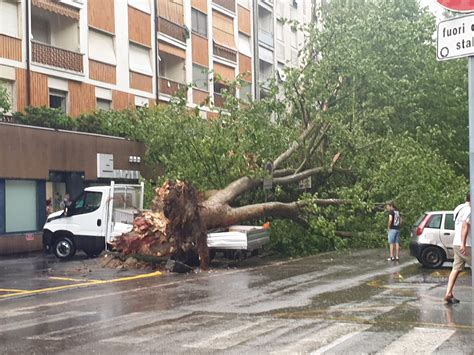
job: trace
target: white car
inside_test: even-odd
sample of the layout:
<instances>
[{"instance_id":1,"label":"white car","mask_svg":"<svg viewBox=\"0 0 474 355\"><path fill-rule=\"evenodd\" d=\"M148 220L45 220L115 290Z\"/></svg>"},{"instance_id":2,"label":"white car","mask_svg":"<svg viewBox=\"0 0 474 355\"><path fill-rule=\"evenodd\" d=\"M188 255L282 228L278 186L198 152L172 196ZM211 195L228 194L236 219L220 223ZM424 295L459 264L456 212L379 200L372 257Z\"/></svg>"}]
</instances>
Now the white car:
<instances>
[{"instance_id":1,"label":"white car","mask_svg":"<svg viewBox=\"0 0 474 355\"><path fill-rule=\"evenodd\" d=\"M453 211L431 211L425 213L416 220L411 232L410 251L411 255L415 256L422 265L429 268L438 268L442 266L445 261L452 261L454 257L453 249L454 227Z\"/></svg>"}]
</instances>

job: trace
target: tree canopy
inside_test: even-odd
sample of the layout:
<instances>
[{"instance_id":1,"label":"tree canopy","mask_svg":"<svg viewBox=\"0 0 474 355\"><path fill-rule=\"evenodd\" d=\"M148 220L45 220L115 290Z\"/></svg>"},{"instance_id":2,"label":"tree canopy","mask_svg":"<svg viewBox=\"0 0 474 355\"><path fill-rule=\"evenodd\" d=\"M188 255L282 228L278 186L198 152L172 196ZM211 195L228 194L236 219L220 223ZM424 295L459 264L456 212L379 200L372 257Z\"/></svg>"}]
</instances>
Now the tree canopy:
<instances>
[{"instance_id":1,"label":"tree canopy","mask_svg":"<svg viewBox=\"0 0 474 355\"><path fill-rule=\"evenodd\" d=\"M462 59L438 64L435 53L435 18L425 9L420 9L417 0L351 0L332 0L321 9L320 21L305 27L307 42L299 53L303 63L302 68L286 68L284 82L273 82L264 100L244 104L232 96L234 83L225 95L226 105L213 120L200 119L199 107L188 109L182 97L174 98L172 104L149 108L119 112L97 112L71 120L56 112L56 122L75 129L118 135L144 141L147 147L146 164L163 166L165 178L189 180L200 190L224 190L218 199L237 207L266 201L284 203L273 207L293 207L300 210L301 217L290 216L301 225L297 227L282 220L276 222L272 234L275 248L286 253L300 254L332 248L381 245L384 241L385 217L382 210L384 201L395 200L402 212L407 227L425 210L455 208L467 191L468 154L466 62ZM16 120L26 123L41 122L45 109L29 108L25 114L15 114ZM267 195L261 187L269 161L273 167L273 188ZM307 177L312 177L311 189L299 190L298 182ZM297 22L285 21L286 26L300 26ZM155 184L164 178L156 176Z\"/></svg>"}]
</instances>

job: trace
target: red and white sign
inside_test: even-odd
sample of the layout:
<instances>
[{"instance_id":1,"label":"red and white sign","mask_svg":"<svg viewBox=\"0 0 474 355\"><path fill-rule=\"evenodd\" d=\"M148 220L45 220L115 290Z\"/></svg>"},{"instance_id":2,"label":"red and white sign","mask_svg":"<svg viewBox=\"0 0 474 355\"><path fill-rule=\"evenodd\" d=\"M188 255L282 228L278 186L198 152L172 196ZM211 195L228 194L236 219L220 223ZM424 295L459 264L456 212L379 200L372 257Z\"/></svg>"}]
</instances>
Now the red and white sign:
<instances>
[{"instance_id":1,"label":"red and white sign","mask_svg":"<svg viewBox=\"0 0 474 355\"><path fill-rule=\"evenodd\" d=\"M474 0L436 0L439 4L449 10L457 12L467 12L474 11Z\"/></svg>"}]
</instances>

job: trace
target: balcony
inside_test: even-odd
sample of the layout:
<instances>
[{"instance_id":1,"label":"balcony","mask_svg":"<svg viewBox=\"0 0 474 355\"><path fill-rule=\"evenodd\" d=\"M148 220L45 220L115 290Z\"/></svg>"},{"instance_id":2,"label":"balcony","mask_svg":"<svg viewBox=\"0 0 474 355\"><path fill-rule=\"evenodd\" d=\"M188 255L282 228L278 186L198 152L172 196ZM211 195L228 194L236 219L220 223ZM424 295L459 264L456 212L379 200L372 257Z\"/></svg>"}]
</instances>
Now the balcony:
<instances>
[{"instance_id":1,"label":"balcony","mask_svg":"<svg viewBox=\"0 0 474 355\"><path fill-rule=\"evenodd\" d=\"M171 96L175 95L178 91L186 87L186 85L181 83L179 83L163 77L162 76L159 80L159 92L163 94Z\"/></svg>"},{"instance_id":2,"label":"balcony","mask_svg":"<svg viewBox=\"0 0 474 355\"><path fill-rule=\"evenodd\" d=\"M235 62L237 61L237 53L236 51L226 47L222 46L215 42L213 42L213 54L216 56L226 59L230 61Z\"/></svg>"},{"instance_id":3,"label":"balcony","mask_svg":"<svg viewBox=\"0 0 474 355\"><path fill-rule=\"evenodd\" d=\"M214 3L234 13L235 13L235 0L213 0L213 4Z\"/></svg>"},{"instance_id":4,"label":"balcony","mask_svg":"<svg viewBox=\"0 0 474 355\"><path fill-rule=\"evenodd\" d=\"M32 61L38 63L76 72L83 73L83 54L41 43L32 40Z\"/></svg>"},{"instance_id":5,"label":"balcony","mask_svg":"<svg viewBox=\"0 0 474 355\"><path fill-rule=\"evenodd\" d=\"M271 33L261 28L259 28L258 33L258 38L259 42L269 46L273 48L274 46L274 38L273 33Z\"/></svg>"},{"instance_id":6,"label":"balcony","mask_svg":"<svg viewBox=\"0 0 474 355\"><path fill-rule=\"evenodd\" d=\"M162 17L158 17L158 32L162 33L171 37L181 42L185 42L186 40L185 35L185 31L183 27L167 19Z\"/></svg>"}]
</instances>

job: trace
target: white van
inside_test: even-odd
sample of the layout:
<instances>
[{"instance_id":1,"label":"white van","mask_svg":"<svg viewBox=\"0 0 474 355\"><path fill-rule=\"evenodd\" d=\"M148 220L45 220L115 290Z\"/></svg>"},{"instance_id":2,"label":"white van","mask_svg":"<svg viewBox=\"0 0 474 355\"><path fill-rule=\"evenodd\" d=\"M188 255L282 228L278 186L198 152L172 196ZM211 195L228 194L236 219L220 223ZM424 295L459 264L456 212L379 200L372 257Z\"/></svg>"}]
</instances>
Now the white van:
<instances>
[{"instance_id":1,"label":"white van","mask_svg":"<svg viewBox=\"0 0 474 355\"><path fill-rule=\"evenodd\" d=\"M122 185L112 182L110 186L101 186L89 187L64 210L55 212L49 215L43 229L43 247L46 252L53 252L58 258L66 260L72 258L78 250L82 250L89 256L95 256L101 253L114 238L124 233L131 231L133 227L133 219L143 210L143 201L144 185Z\"/></svg>"}]
</instances>

